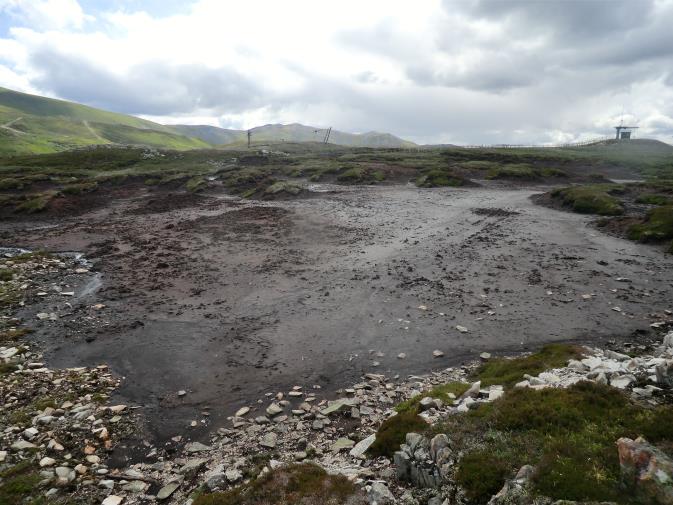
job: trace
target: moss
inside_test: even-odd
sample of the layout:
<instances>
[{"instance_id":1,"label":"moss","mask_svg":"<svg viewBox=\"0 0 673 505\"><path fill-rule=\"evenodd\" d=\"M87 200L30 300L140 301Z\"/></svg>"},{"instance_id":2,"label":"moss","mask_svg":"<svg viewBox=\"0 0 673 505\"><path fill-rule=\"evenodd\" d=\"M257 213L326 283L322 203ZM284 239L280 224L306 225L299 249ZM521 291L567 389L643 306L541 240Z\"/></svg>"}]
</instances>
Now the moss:
<instances>
[{"instance_id":1,"label":"moss","mask_svg":"<svg viewBox=\"0 0 673 505\"><path fill-rule=\"evenodd\" d=\"M495 385L512 386L523 379L524 374L536 375L548 369L563 366L572 358L578 358L582 356L581 349L577 346L565 344L547 344L540 351L527 356L512 359L498 358L490 360L481 365L474 374L474 378L480 380L484 386Z\"/></svg>"},{"instance_id":2,"label":"moss","mask_svg":"<svg viewBox=\"0 0 673 505\"><path fill-rule=\"evenodd\" d=\"M33 471L31 462L26 460L18 464L5 470L0 473L2 480L0 484L0 504L15 504L22 503L34 493L41 478L37 473Z\"/></svg>"},{"instance_id":3,"label":"moss","mask_svg":"<svg viewBox=\"0 0 673 505\"><path fill-rule=\"evenodd\" d=\"M619 200L611 195L618 194L624 190L624 186L607 184L596 184L598 185L576 186L558 189L551 192L551 197L560 200L563 205L570 207L576 212L580 213L604 215L620 215L625 212Z\"/></svg>"},{"instance_id":4,"label":"moss","mask_svg":"<svg viewBox=\"0 0 673 505\"><path fill-rule=\"evenodd\" d=\"M405 440L406 434L410 432L421 432L428 428L427 423L414 411L399 412L398 414L384 421L378 429L374 443L369 448L369 454L374 457L383 456L391 458Z\"/></svg>"},{"instance_id":5,"label":"moss","mask_svg":"<svg viewBox=\"0 0 673 505\"><path fill-rule=\"evenodd\" d=\"M511 470L510 465L498 455L490 451L476 451L468 454L460 460L455 478L457 484L461 486L466 492L466 496L472 503L485 503L502 488L504 481L510 476Z\"/></svg>"},{"instance_id":6,"label":"moss","mask_svg":"<svg viewBox=\"0 0 673 505\"><path fill-rule=\"evenodd\" d=\"M635 201L638 203L653 205L669 205L673 204L673 200L665 195L648 193L646 194L642 194L637 197Z\"/></svg>"},{"instance_id":7,"label":"moss","mask_svg":"<svg viewBox=\"0 0 673 505\"><path fill-rule=\"evenodd\" d=\"M472 160L459 163L458 166L465 169L472 170L490 170L497 169L500 165L499 163L491 161L481 160Z\"/></svg>"},{"instance_id":8,"label":"moss","mask_svg":"<svg viewBox=\"0 0 673 505\"><path fill-rule=\"evenodd\" d=\"M316 465L308 463L291 465L275 470L262 477L227 492L202 494L195 499L194 505L283 505L292 503L305 504L340 505L344 503L351 503L355 505L364 505L366 501L355 485L342 475L328 475L323 469Z\"/></svg>"},{"instance_id":9,"label":"moss","mask_svg":"<svg viewBox=\"0 0 673 505\"><path fill-rule=\"evenodd\" d=\"M652 209L647 213L643 223L634 225L628 229L627 234L630 239L645 242L658 242L673 239L673 205L667 205Z\"/></svg>"},{"instance_id":10,"label":"moss","mask_svg":"<svg viewBox=\"0 0 673 505\"><path fill-rule=\"evenodd\" d=\"M21 299L21 291L14 286L10 283L7 283L0 285L0 308L5 308L10 307L17 304Z\"/></svg>"},{"instance_id":11,"label":"moss","mask_svg":"<svg viewBox=\"0 0 673 505\"><path fill-rule=\"evenodd\" d=\"M461 396L470 386L469 384L462 382L450 382L450 383L439 385L428 391L423 392L419 395L398 404L394 409L398 412L403 412L412 411L418 413L420 400L425 397L430 397L439 399L448 404L452 402L451 394L457 397Z\"/></svg>"},{"instance_id":12,"label":"moss","mask_svg":"<svg viewBox=\"0 0 673 505\"><path fill-rule=\"evenodd\" d=\"M298 195L306 190L302 185L289 181L277 181L272 184L263 191L267 195L275 195L281 193L286 193L292 195Z\"/></svg>"}]
</instances>

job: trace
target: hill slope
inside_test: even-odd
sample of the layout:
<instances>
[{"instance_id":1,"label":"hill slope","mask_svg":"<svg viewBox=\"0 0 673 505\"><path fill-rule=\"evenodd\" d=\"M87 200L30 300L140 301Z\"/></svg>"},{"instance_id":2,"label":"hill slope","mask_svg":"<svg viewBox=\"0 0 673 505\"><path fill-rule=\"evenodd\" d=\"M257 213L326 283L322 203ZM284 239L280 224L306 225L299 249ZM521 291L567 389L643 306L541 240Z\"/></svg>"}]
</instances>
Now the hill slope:
<instances>
[{"instance_id":1,"label":"hill slope","mask_svg":"<svg viewBox=\"0 0 673 505\"><path fill-rule=\"evenodd\" d=\"M53 152L91 145L118 143L178 149L210 148L207 142L178 133L163 125L132 116L105 111L70 102L37 96L0 88L0 154L41 153Z\"/></svg>"},{"instance_id":2,"label":"hill slope","mask_svg":"<svg viewBox=\"0 0 673 505\"><path fill-rule=\"evenodd\" d=\"M327 130L295 123L286 125L280 124L274 124L257 127L251 130L251 143L256 144L263 142L321 142L324 138ZM332 144L355 147L380 147L385 148L416 147L414 143L399 138L387 133L369 132L361 134L355 134L332 130L328 141ZM176 132L196 137L213 144L222 144L247 143L247 130L234 130L218 128L213 126L197 125L176 125L172 127Z\"/></svg>"}]
</instances>

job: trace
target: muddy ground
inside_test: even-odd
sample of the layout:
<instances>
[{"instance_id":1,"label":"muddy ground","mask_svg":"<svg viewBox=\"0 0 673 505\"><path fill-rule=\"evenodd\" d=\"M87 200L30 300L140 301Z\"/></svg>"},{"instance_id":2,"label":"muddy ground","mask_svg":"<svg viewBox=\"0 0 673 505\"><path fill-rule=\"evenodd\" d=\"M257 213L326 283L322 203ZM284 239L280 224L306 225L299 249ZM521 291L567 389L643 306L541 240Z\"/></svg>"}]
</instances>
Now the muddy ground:
<instances>
[{"instance_id":1,"label":"muddy ground","mask_svg":"<svg viewBox=\"0 0 673 505\"><path fill-rule=\"evenodd\" d=\"M508 353L539 347L543 342L575 340L587 342L646 339L656 315L673 306L673 257L660 249L612 237L587 225L592 218L534 205L529 197L546 189L468 188L419 189L410 185L332 188L317 198L277 202L249 202L214 191L206 195L141 191L83 215L2 224L2 244L54 251L81 251L95 265L71 298L48 296L21 314L44 346L50 366L95 365L104 362L125 379L119 392L125 402L142 406L148 421L148 436L160 440L187 432L195 437L227 423L237 408L297 385L334 390L356 380L364 371L406 375L457 364L483 351ZM58 312L58 321L37 320L36 312ZM445 352L443 358L432 358L435 349ZM465 334L456 329L457 324L469 329Z\"/></svg>"}]
</instances>

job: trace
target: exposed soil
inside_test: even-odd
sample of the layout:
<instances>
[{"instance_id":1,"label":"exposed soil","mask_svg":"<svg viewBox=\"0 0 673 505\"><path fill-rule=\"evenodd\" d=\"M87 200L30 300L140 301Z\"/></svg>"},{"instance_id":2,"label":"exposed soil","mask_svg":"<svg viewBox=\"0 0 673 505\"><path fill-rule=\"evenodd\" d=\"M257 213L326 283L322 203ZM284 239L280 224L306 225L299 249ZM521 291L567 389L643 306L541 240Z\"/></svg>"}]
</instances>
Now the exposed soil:
<instances>
[{"instance_id":1,"label":"exposed soil","mask_svg":"<svg viewBox=\"0 0 673 505\"><path fill-rule=\"evenodd\" d=\"M3 225L2 244L55 251L82 251L98 270L75 288L76 296L54 307L31 306L22 315L36 331L30 336L43 342L50 366L110 363L111 369L125 378L119 393L126 402L143 406L153 435L160 440L183 433L193 419L200 425L190 435L222 426L238 407L298 385L333 390L353 382L365 372L412 374L474 358L480 352L513 352L530 349L550 341L638 340L673 298L673 258L654 248L612 237L588 226L590 218L532 204L533 189L420 189L410 186L350 187L315 198L275 202L250 202L212 192L208 196L142 193L109 200L108 205L77 216L44 221L39 216ZM42 311L65 314L56 321L37 321L35 314ZM444 358L432 358L434 348L444 351ZM467 334L456 330L456 324L469 328Z\"/></svg>"}]
</instances>

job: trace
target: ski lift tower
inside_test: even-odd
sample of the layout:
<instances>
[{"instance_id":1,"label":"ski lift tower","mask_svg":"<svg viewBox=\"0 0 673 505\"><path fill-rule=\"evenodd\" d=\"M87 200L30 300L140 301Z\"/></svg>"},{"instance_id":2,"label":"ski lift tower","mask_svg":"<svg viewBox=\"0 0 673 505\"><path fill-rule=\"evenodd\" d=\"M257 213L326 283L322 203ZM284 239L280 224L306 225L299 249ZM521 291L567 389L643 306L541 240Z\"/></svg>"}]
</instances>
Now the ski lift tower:
<instances>
[{"instance_id":1,"label":"ski lift tower","mask_svg":"<svg viewBox=\"0 0 673 505\"><path fill-rule=\"evenodd\" d=\"M621 124L619 126L615 126L616 131L616 135L615 140L630 140L635 130L640 127L634 126L625 126Z\"/></svg>"}]
</instances>

